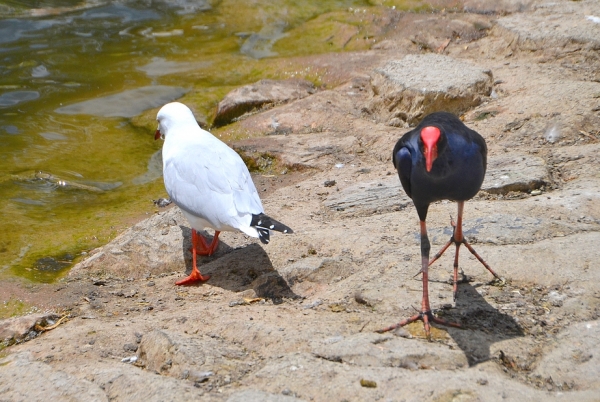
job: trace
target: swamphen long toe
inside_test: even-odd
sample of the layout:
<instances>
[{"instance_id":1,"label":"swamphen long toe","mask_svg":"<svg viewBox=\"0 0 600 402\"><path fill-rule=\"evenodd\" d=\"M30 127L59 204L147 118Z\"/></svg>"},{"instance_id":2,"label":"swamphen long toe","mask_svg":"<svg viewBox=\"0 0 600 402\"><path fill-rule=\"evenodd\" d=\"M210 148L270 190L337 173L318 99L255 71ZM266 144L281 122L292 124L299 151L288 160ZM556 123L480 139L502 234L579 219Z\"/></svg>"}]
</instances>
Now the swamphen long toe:
<instances>
[{"instance_id":1,"label":"swamphen long toe","mask_svg":"<svg viewBox=\"0 0 600 402\"><path fill-rule=\"evenodd\" d=\"M398 172L403 189L413 201L420 219L421 254L422 259L421 268L423 287L422 307L420 313L377 332L385 332L418 320L423 320L427 337L430 337L430 322L435 322L447 326L460 327L459 324L448 322L434 316L431 310L428 295L428 268L453 242L456 247L454 263L454 297L456 301L459 247L463 244L496 278L501 279L476 252L463 236L462 221L464 202L472 198L480 189L486 172L487 150L485 141L481 135L465 126L455 115L445 112L436 112L425 117L415 129L405 134L396 144L393 151L393 163ZM444 199L458 201L458 215L456 224L452 221L453 234L447 244L429 261L430 243L427 235L426 220L429 204Z\"/></svg>"}]
</instances>

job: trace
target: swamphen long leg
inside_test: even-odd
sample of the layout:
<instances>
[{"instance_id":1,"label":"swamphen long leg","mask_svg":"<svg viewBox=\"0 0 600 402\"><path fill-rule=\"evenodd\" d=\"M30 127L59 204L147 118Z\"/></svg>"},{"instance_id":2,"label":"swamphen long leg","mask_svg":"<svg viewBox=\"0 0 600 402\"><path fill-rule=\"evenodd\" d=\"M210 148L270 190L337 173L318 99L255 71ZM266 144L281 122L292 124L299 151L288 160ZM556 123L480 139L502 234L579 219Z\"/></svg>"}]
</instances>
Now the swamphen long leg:
<instances>
[{"instance_id":1,"label":"swamphen long leg","mask_svg":"<svg viewBox=\"0 0 600 402\"><path fill-rule=\"evenodd\" d=\"M454 262L453 285L453 295L454 301L456 301L457 295L458 271L458 265L459 251L461 244L464 244L467 248L484 266L493 276L499 280L502 280L492 269L479 255L463 236L462 225L462 219L464 207L464 201L461 201L457 203L458 205L458 215L456 224L451 219L451 224L453 228L453 234L450 239L438 253L436 253L429 263L429 265L433 264L438 259L439 259L452 243L454 243L456 248Z\"/></svg>"},{"instance_id":2,"label":"swamphen long leg","mask_svg":"<svg viewBox=\"0 0 600 402\"><path fill-rule=\"evenodd\" d=\"M188 285L197 282L204 282L210 279L210 275L202 275L197 267L197 255L204 255L211 256L218 247L218 239L220 232L216 230L212 241L210 245L207 244L205 238L197 233L195 229L192 229L192 271L188 277L176 282L176 285Z\"/></svg>"},{"instance_id":3,"label":"swamphen long leg","mask_svg":"<svg viewBox=\"0 0 600 402\"><path fill-rule=\"evenodd\" d=\"M428 292L428 268L430 264L429 262L430 244L427 234L426 225L425 221L420 221L421 252L422 260L422 267L421 271L423 275L422 279L423 285L422 307L420 313L419 313L396 324L375 332L381 333L389 331L406 325L412 322L419 320L423 321L426 335L429 340L430 336L430 322L453 327L460 328L461 326L456 323L446 321L433 315L430 306Z\"/></svg>"}]
</instances>

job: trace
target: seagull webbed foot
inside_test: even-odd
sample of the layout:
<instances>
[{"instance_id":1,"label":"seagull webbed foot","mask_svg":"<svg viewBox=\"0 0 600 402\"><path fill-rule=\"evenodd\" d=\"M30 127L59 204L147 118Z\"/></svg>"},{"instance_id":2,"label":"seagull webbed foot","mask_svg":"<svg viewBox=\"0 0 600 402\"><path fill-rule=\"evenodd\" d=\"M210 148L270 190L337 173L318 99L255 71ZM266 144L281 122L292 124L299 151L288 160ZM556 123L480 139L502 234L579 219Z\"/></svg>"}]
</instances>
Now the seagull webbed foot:
<instances>
[{"instance_id":1,"label":"seagull webbed foot","mask_svg":"<svg viewBox=\"0 0 600 402\"><path fill-rule=\"evenodd\" d=\"M176 285L188 285L193 284L197 282L201 282L200 283L208 281L210 279L210 275L202 275L198 269L194 267L192 270L191 274L187 277L183 279L176 282Z\"/></svg>"}]
</instances>

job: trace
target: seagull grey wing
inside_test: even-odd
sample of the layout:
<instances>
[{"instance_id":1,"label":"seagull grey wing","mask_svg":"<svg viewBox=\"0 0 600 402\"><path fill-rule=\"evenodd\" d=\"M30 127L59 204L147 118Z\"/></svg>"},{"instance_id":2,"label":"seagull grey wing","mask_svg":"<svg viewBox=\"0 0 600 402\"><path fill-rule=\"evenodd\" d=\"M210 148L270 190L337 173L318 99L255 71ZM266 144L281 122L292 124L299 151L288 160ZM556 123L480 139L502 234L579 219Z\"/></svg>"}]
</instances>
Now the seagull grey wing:
<instances>
[{"instance_id":1,"label":"seagull grey wing","mask_svg":"<svg viewBox=\"0 0 600 402\"><path fill-rule=\"evenodd\" d=\"M230 217L234 210L233 196L231 191L225 191L228 186L222 186L218 191L210 183L210 177L215 174L210 164L206 163L206 159L200 158L194 147L180 150L164 164L164 180L167 191L172 200L183 210L210 223L213 228L220 228L224 226L229 226Z\"/></svg>"},{"instance_id":2,"label":"seagull grey wing","mask_svg":"<svg viewBox=\"0 0 600 402\"><path fill-rule=\"evenodd\" d=\"M185 148L179 148L166 162L164 168L164 178L167 191L174 202L183 210L206 221L216 230L229 230L234 227L248 233L252 215L263 212L258 194L245 165L237 153L219 141L204 143L200 146L191 145Z\"/></svg>"},{"instance_id":3,"label":"seagull grey wing","mask_svg":"<svg viewBox=\"0 0 600 402\"><path fill-rule=\"evenodd\" d=\"M249 214L257 214L263 212L263 207L258 193L247 168L240 156L230 147L220 149L221 152L215 153L208 163L209 169L216 174L209 175L208 186L215 191L231 194L234 208L237 215L241 216Z\"/></svg>"}]
</instances>

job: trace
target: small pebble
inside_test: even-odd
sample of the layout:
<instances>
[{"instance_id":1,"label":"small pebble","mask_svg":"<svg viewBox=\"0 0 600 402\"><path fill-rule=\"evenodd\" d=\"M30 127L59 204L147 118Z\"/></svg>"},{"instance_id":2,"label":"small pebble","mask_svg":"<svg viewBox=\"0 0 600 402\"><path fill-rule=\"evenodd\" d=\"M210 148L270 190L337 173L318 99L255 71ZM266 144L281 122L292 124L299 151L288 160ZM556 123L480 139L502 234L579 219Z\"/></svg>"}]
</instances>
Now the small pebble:
<instances>
[{"instance_id":1,"label":"small pebble","mask_svg":"<svg viewBox=\"0 0 600 402\"><path fill-rule=\"evenodd\" d=\"M362 387L371 388L375 388L377 387L377 383L376 382L371 380L362 379L361 378L360 383Z\"/></svg>"},{"instance_id":2,"label":"small pebble","mask_svg":"<svg viewBox=\"0 0 600 402\"><path fill-rule=\"evenodd\" d=\"M129 352L136 352L138 348L138 346L134 344L128 343L123 346L124 351Z\"/></svg>"},{"instance_id":3,"label":"small pebble","mask_svg":"<svg viewBox=\"0 0 600 402\"><path fill-rule=\"evenodd\" d=\"M158 207L163 208L171 204L171 200L170 199L160 198L156 200L153 200L153 203Z\"/></svg>"}]
</instances>

